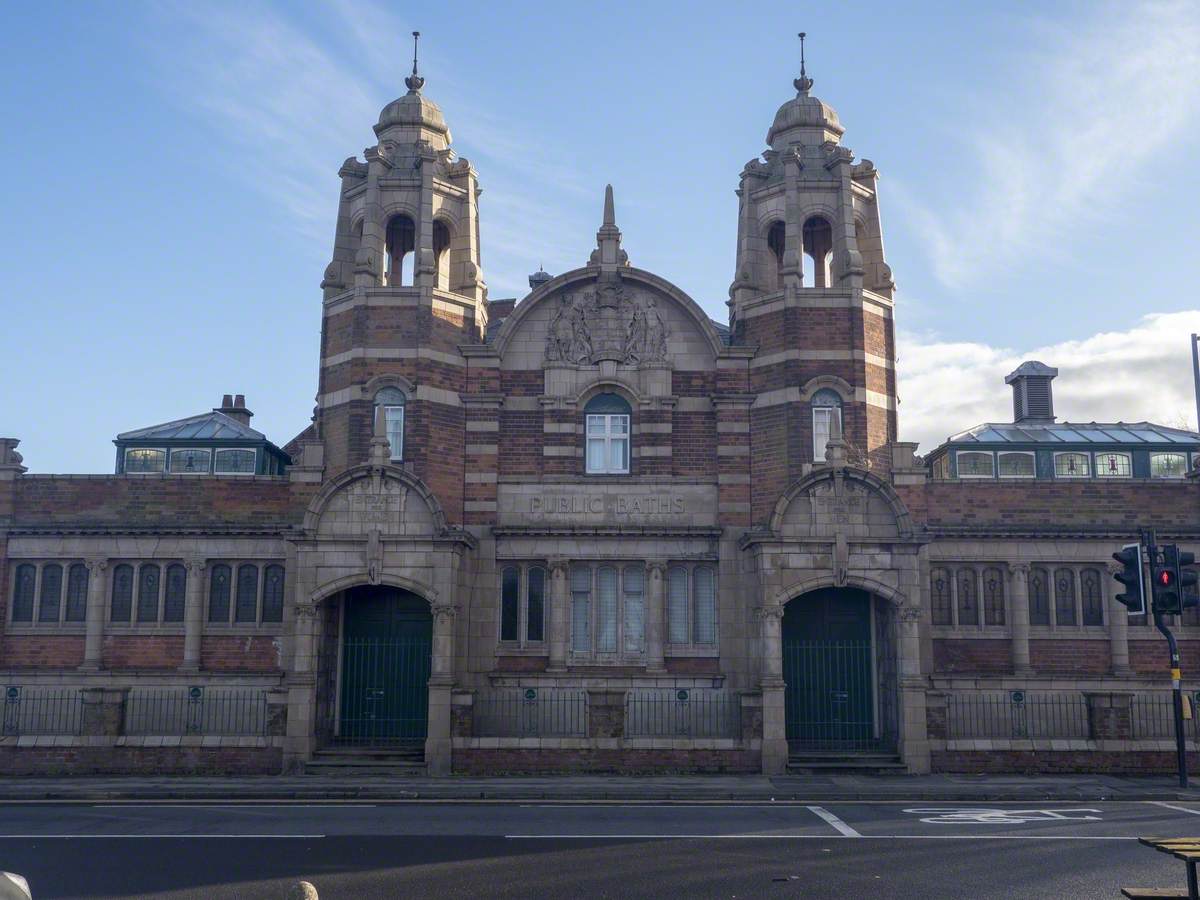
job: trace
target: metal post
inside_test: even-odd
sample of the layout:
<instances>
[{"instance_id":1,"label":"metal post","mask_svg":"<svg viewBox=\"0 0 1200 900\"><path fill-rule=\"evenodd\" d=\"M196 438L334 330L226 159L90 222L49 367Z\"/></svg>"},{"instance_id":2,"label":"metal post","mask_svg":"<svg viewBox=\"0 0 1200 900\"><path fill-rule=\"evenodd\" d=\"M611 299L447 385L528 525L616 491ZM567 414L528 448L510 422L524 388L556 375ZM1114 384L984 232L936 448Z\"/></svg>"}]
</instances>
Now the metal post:
<instances>
[{"instance_id":1,"label":"metal post","mask_svg":"<svg viewBox=\"0 0 1200 900\"><path fill-rule=\"evenodd\" d=\"M1195 398L1197 413L1197 426L1200 430L1200 335L1193 333L1191 339Z\"/></svg>"},{"instance_id":2,"label":"metal post","mask_svg":"<svg viewBox=\"0 0 1200 900\"><path fill-rule=\"evenodd\" d=\"M1181 684L1180 655L1175 637L1166 625L1161 611L1154 607L1153 614L1156 629L1166 637L1169 646L1173 701L1173 711L1179 780L1180 787L1187 789L1188 783L1186 748L1184 732ZM1152 576L1158 552L1156 541L1156 532L1152 529L1144 529L1142 533L1142 543L1146 545ZM1153 606L1153 578L1151 578L1151 602ZM1197 346L1193 343L1193 352Z\"/></svg>"}]
</instances>

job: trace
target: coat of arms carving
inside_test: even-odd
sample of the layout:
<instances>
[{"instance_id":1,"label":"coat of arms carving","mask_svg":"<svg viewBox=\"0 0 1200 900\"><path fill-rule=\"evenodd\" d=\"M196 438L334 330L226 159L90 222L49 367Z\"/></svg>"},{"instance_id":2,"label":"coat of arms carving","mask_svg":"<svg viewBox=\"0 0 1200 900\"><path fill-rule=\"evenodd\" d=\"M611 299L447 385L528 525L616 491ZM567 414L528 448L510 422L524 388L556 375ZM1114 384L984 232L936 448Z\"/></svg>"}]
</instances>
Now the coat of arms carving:
<instances>
[{"instance_id":1,"label":"coat of arms carving","mask_svg":"<svg viewBox=\"0 0 1200 900\"><path fill-rule=\"evenodd\" d=\"M589 365L605 359L629 365L666 361L669 330L654 297L639 291L628 290L618 280L600 281L589 289L562 295L547 332L545 358L549 362Z\"/></svg>"}]
</instances>

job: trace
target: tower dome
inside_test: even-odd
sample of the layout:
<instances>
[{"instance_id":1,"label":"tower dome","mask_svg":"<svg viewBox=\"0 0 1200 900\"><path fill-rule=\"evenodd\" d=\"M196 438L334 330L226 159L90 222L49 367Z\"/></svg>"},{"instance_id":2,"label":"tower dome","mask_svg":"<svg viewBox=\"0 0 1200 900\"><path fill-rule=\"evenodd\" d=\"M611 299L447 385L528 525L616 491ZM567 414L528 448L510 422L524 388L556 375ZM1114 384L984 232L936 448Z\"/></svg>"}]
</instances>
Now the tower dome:
<instances>
[{"instance_id":1,"label":"tower dome","mask_svg":"<svg viewBox=\"0 0 1200 900\"><path fill-rule=\"evenodd\" d=\"M404 80L408 90L406 94L386 105L381 112L378 123L374 127L375 134L381 138L390 131L394 137L403 142L427 141L436 149L444 149L451 143L451 136L440 107L422 95L421 91L426 79L417 72L416 41L420 32L413 32L414 43L413 73Z\"/></svg>"},{"instance_id":2,"label":"tower dome","mask_svg":"<svg viewBox=\"0 0 1200 900\"><path fill-rule=\"evenodd\" d=\"M807 75L804 54L804 33L800 33L801 47L801 74L792 82L797 91L797 96L780 107L767 134L766 142L773 150L781 151L791 144L819 145L829 141L838 142L845 132L835 110L809 93L815 81Z\"/></svg>"}]
</instances>

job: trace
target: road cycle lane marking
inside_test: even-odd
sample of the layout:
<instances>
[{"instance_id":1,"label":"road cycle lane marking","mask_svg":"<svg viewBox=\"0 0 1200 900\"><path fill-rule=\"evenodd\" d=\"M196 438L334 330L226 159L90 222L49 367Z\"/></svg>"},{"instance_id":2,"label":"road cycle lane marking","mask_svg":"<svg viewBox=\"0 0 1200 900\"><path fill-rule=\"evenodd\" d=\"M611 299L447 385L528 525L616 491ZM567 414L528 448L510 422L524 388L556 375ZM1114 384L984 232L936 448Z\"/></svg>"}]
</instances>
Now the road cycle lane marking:
<instances>
[{"instance_id":1,"label":"road cycle lane marking","mask_svg":"<svg viewBox=\"0 0 1200 900\"><path fill-rule=\"evenodd\" d=\"M1146 801L1150 804L1177 811L1200 816L1200 810L1191 809L1161 801Z\"/></svg>"},{"instance_id":2,"label":"road cycle lane marking","mask_svg":"<svg viewBox=\"0 0 1200 900\"><path fill-rule=\"evenodd\" d=\"M1035 823L1051 823L1063 821L1102 821L1101 810L1093 808L1023 809L1004 809L989 807L916 807L904 809L904 813L917 816L922 823L944 825L1017 825Z\"/></svg>"},{"instance_id":3,"label":"road cycle lane marking","mask_svg":"<svg viewBox=\"0 0 1200 900\"><path fill-rule=\"evenodd\" d=\"M863 836L860 833L837 816L820 806L808 806L807 809L816 815L845 837L858 838Z\"/></svg>"}]
</instances>

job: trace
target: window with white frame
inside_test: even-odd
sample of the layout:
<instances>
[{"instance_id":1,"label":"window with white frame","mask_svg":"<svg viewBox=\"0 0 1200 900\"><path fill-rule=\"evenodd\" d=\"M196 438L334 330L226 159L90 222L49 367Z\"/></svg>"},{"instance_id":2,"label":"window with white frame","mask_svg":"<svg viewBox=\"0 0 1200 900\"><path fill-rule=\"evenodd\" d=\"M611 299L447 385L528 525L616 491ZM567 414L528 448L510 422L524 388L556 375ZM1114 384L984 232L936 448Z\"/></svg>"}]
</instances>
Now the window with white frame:
<instances>
[{"instance_id":1,"label":"window with white frame","mask_svg":"<svg viewBox=\"0 0 1200 900\"><path fill-rule=\"evenodd\" d=\"M1150 453L1150 473L1152 478L1184 478L1187 472L1187 458L1184 453L1164 452Z\"/></svg>"},{"instance_id":2,"label":"window with white frame","mask_svg":"<svg viewBox=\"0 0 1200 900\"><path fill-rule=\"evenodd\" d=\"M180 563L141 562L116 564L112 570L109 615L109 622L120 625L151 626L162 624L179 624L183 622L187 580L187 569Z\"/></svg>"},{"instance_id":3,"label":"window with white frame","mask_svg":"<svg viewBox=\"0 0 1200 900\"><path fill-rule=\"evenodd\" d=\"M667 597L668 643L674 645L712 646L716 644L716 589L714 568L706 565L693 566L671 565L667 573Z\"/></svg>"},{"instance_id":4,"label":"window with white frame","mask_svg":"<svg viewBox=\"0 0 1200 900\"><path fill-rule=\"evenodd\" d=\"M9 607L9 621L17 625L42 626L55 626L63 624L81 624L85 621L89 573L84 563L19 563L14 570L12 597Z\"/></svg>"},{"instance_id":5,"label":"window with white frame","mask_svg":"<svg viewBox=\"0 0 1200 900\"><path fill-rule=\"evenodd\" d=\"M957 474L959 478L994 478L994 454L990 452L978 451L956 451Z\"/></svg>"},{"instance_id":6,"label":"window with white frame","mask_svg":"<svg viewBox=\"0 0 1200 900\"><path fill-rule=\"evenodd\" d=\"M406 397L402 391L394 387L386 387L377 392L375 399L375 409L383 408L385 433L388 440L391 460L396 461L403 460L405 414Z\"/></svg>"},{"instance_id":7,"label":"window with white frame","mask_svg":"<svg viewBox=\"0 0 1200 900\"><path fill-rule=\"evenodd\" d=\"M169 471L173 474L207 474L210 469L211 450L202 448L181 448L172 450L170 456L170 466Z\"/></svg>"},{"instance_id":8,"label":"window with white frame","mask_svg":"<svg viewBox=\"0 0 1200 900\"><path fill-rule=\"evenodd\" d=\"M586 435L585 466L586 474L629 474L630 468L631 406L621 396L611 393L603 393L595 396L586 404L584 411Z\"/></svg>"},{"instance_id":9,"label":"window with white frame","mask_svg":"<svg viewBox=\"0 0 1200 900\"><path fill-rule=\"evenodd\" d=\"M220 624L249 626L282 622L284 602L285 579L283 566L277 563L263 565L253 562L220 562L209 565L207 621L211 624Z\"/></svg>"},{"instance_id":10,"label":"window with white frame","mask_svg":"<svg viewBox=\"0 0 1200 900\"><path fill-rule=\"evenodd\" d=\"M165 470L167 454L164 449L146 448L127 448L125 452L124 473L131 474L160 473Z\"/></svg>"},{"instance_id":11,"label":"window with white frame","mask_svg":"<svg viewBox=\"0 0 1200 900\"><path fill-rule=\"evenodd\" d=\"M814 394L811 401L813 429L813 460L819 462L825 460L827 445L835 430L840 435L843 429L842 414L842 399L838 393L830 389L821 389Z\"/></svg>"},{"instance_id":12,"label":"window with white frame","mask_svg":"<svg viewBox=\"0 0 1200 900\"><path fill-rule=\"evenodd\" d=\"M1132 476L1132 463L1130 454L1121 452L1106 452L1095 454L1095 473L1098 478L1128 478Z\"/></svg>"},{"instance_id":13,"label":"window with white frame","mask_svg":"<svg viewBox=\"0 0 1200 900\"><path fill-rule=\"evenodd\" d=\"M505 644L519 646L545 646L545 616L548 581L547 570L539 565L526 565L510 564L502 568L500 583L500 641Z\"/></svg>"},{"instance_id":14,"label":"window with white frame","mask_svg":"<svg viewBox=\"0 0 1200 900\"><path fill-rule=\"evenodd\" d=\"M997 470L1000 478L1033 478L1036 474L1034 453L1023 451L1007 451L997 453Z\"/></svg>"},{"instance_id":15,"label":"window with white frame","mask_svg":"<svg viewBox=\"0 0 1200 900\"><path fill-rule=\"evenodd\" d=\"M1089 454L1074 452L1054 453L1055 477L1067 479L1072 478L1089 478L1091 473Z\"/></svg>"},{"instance_id":16,"label":"window with white frame","mask_svg":"<svg viewBox=\"0 0 1200 900\"><path fill-rule=\"evenodd\" d=\"M645 635L644 596L645 572L643 564L606 563L597 565L577 564L572 566L570 572L571 608L571 627L570 646L573 655L612 658L638 656L644 648Z\"/></svg>"},{"instance_id":17,"label":"window with white frame","mask_svg":"<svg viewBox=\"0 0 1200 900\"><path fill-rule=\"evenodd\" d=\"M216 474L254 474L256 470L256 450L247 448L220 448L215 451L214 460L214 470Z\"/></svg>"}]
</instances>

